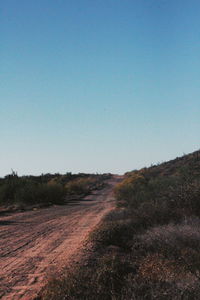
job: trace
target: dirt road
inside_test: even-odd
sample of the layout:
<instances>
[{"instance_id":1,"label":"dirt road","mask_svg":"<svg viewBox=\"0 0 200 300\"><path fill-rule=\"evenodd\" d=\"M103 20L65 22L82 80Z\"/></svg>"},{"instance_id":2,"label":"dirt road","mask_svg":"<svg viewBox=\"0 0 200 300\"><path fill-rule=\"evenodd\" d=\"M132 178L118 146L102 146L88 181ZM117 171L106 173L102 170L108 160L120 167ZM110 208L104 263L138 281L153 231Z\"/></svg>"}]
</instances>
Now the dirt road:
<instances>
[{"instance_id":1,"label":"dirt road","mask_svg":"<svg viewBox=\"0 0 200 300\"><path fill-rule=\"evenodd\" d=\"M48 274L53 273L65 266L71 261L73 256L78 256L83 247L83 243L89 234L99 222L105 214L109 212L114 206L114 201L112 193L113 186L121 179L118 177L114 177L108 181L109 186L100 191L96 191L82 200L63 206L56 206L39 210L0 216L0 296L1 300L16 300L21 299L25 300L32 299L42 287Z\"/></svg>"}]
</instances>

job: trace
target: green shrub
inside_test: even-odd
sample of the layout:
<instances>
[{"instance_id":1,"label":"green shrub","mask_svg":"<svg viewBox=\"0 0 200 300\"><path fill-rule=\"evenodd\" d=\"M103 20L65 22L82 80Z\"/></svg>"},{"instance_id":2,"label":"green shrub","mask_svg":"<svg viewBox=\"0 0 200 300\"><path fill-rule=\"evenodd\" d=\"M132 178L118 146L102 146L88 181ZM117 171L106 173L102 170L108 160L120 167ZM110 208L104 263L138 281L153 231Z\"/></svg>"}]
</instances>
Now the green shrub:
<instances>
[{"instance_id":1,"label":"green shrub","mask_svg":"<svg viewBox=\"0 0 200 300\"><path fill-rule=\"evenodd\" d=\"M20 178L14 173L10 175L7 175L3 181L1 182L0 189L0 203L1 205L6 204L12 204L14 200L17 190L21 188L25 183L26 185L26 180L22 178Z\"/></svg>"},{"instance_id":2,"label":"green shrub","mask_svg":"<svg viewBox=\"0 0 200 300\"><path fill-rule=\"evenodd\" d=\"M5 179L1 182L0 189L0 204L3 205L24 204L26 205L39 204L47 204L51 203L60 204L64 202L65 189L59 184L54 183L50 184L42 182L44 180L36 180L32 177L19 177L15 174L12 174L5 177Z\"/></svg>"},{"instance_id":3,"label":"green shrub","mask_svg":"<svg viewBox=\"0 0 200 300\"><path fill-rule=\"evenodd\" d=\"M37 185L35 184L29 183L27 184L26 184L22 187L18 189L15 195L14 201L17 203L30 204L62 204L64 201L65 191L63 187L61 185L57 184L41 184Z\"/></svg>"},{"instance_id":4,"label":"green shrub","mask_svg":"<svg viewBox=\"0 0 200 300\"><path fill-rule=\"evenodd\" d=\"M72 195L75 194L75 195L80 194L88 194L93 188L97 186L97 184L101 181L101 177L96 176L92 177L93 176L86 176L88 177L77 178L73 180L72 180L65 184L65 189L67 193Z\"/></svg>"},{"instance_id":5,"label":"green shrub","mask_svg":"<svg viewBox=\"0 0 200 300\"><path fill-rule=\"evenodd\" d=\"M41 205L54 204L61 204L65 203L65 199L64 199L66 195L84 195L89 193L92 189L101 188L103 187L103 181L109 175L96 175L78 174L72 175L70 172L64 175L56 174L43 174L39 176L25 176L19 177L14 171L12 174L0 179L0 205L13 205L18 204L23 205L43 204Z\"/></svg>"}]
</instances>

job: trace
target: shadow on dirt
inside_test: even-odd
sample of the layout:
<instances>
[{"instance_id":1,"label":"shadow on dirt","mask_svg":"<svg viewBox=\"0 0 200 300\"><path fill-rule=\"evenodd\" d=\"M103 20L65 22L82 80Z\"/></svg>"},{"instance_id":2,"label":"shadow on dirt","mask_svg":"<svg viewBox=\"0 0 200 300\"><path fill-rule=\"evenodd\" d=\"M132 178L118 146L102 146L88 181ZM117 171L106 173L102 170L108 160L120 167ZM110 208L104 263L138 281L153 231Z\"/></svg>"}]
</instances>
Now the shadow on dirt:
<instances>
[{"instance_id":1,"label":"shadow on dirt","mask_svg":"<svg viewBox=\"0 0 200 300\"><path fill-rule=\"evenodd\" d=\"M12 221L8 220L0 220L0 226L11 225L13 225L21 223L21 222Z\"/></svg>"}]
</instances>

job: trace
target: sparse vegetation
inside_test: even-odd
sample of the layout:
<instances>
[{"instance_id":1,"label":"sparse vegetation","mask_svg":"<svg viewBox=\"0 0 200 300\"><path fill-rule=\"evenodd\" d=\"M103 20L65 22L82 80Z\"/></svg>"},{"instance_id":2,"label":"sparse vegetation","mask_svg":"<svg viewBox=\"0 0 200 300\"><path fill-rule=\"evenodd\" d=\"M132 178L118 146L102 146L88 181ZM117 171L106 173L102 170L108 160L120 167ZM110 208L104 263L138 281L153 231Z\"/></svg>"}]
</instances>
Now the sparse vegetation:
<instances>
[{"instance_id":1,"label":"sparse vegetation","mask_svg":"<svg viewBox=\"0 0 200 300\"><path fill-rule=\"evenodd\" d=\"M68 273L63 279L51 281L39 299L118 299L128 300L143 299L199 299L200 289L200 256L199 252L200 240L200 151L193 153L159 165L127 173L124 180L116 187L115 192L118 208L107 217L99 228L91 236L95 246L95 254L89 259L87 267L81 266L72 274Z\"/></svg>"},{"instance_id":2,"label":"sparse vegetation","mask_svg":"<svg viewBox=\"0 0 200 300\"><path fill-rule=\"evenodd\" d=\"M92 176L87 176L85 177L79 177L66 183L65 185L65 189L67 193L67 194L71 195L84 194L88 194L91 190L95 189L99 189L103 187L102 177Z\"/></svg>"},{"instance_id":3,"label":"sparse vegetation","mask_svg":"<svg viewBox=\"0 0 200 300\"><path fill-rule=\"evenodd\" d=\"M12 172L12 174L6 176L0 179L0 205L10 207L25 208L33 205L44 206L54 204L63 204L67 203L69 197L73 195L78 198L79 196L83 196L89 193L94 189L101 189L104 185L104 180L110 176L108 175L74 174L68 173L64 175L58 174L44 174L40 176L25 176L19 177L16 172Z\"/></svg>"}]
</instances>

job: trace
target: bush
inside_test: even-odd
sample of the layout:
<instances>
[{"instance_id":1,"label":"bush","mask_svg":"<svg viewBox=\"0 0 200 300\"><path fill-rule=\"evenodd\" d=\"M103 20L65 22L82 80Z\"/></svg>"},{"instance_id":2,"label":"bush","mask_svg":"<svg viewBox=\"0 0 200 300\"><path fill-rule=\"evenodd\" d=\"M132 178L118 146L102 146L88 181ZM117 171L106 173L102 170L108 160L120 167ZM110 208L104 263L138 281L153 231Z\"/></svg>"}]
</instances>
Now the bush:
<instances>
[{"instance_id":1,"label":"bush","mask_svg":"<svg viewBox=\"0 0 200 300\"><path fill-rule=\"evenodd\" d=\"M187 215L193 215L200 216L200 181L195 179L195 180L189 182L187 181L182 181L177 185L172 188L169 192L168 201L169 206L171 210L177 209L181 210L182 214Z\"/></svg>"},{"instance_id":2,"label":"bush","mask_svg":"<svg viewBox=\"0 0 200 300\"><path fill-rule=\"evenodd\" d=\"M55 174L43 174L40 176L25 176L19 177L14 171L12 174L0 179L0 205L13 205L18 204L23 205L43 204L41 205L54 204L65 204L65 195L84 195L89 193L93 189L102 188L104 179L109 177L106 175L94 175L80 174L72 175L70 172L65 175Z\"/></svg>"},{"instance_id":3,"label":"bush","mask_svg":"<svg viewBox=\"0 0 200 300\"><path fill-rule=\"evenodd\" d=\"M91 270L91 267L83 267L77 268L73 274L67 273L63 279L59 280L53 279L49 281L48 287L44 289L39 297L34 300L41 300L39 299L48 300L64 300L62 299L71 300L80 300L84 299L99 300L105 299L104 300L120 299L118 296L124 284L124 281L131 268L130 263L126 261L122 260L117 256L111 256L103 255L99 260L97 265L94 265Z\"/></svg>"},{"instance_id":4,"label":"bush","mask_svg":"<svg viewBox=\"0 0 200 300\"><path fill-rule=\"evenodd\" d=\"M64 202L65 189L59 184L53 183L51 184L43 182L43 178L42 180L37 179L35 181L33 177L26 176L28 177L19 177L15 174L5 176L5 179L1 182L0 189L0 204L2 205L25 204L25 205L42 204L51 204L49 203L60 204Z\"/></svg>"},{"instance_id":5,"label":"bush","mask_svg":"<svg viewBox=\"0 0 200 300\"><path fill-rule=\"evenodd\" d=\"M15 195L14 202L18 203L22 203L27 205L38 204L63 204L64 202L65 191L64 189L61 185L57 184L43 184L35 185L37 184L28 183L16 191Z\"/></svg>"},{"instance_id":6,"label":"bush","mask_svg":"<svg viewBox=\"0 0 200 300\"><path fill-rule=\"evenodd\" d=\"M69 182L65 185L65 187L67 194L73 195L82 194L88 194L93 188L97 187L97 184L102 181L101 176L97 176L91 177L93 176L86 176L88 177L78 178L77 178Z\"/></svg>"},{"instance_id":7,"label":"bush","mask_svg":"<svg viewBox=\"0 0 200 300\"><path fill-rule=\"evenodd\" d=\"M133 198L134 196L134 207L137 207L140 203L141 199L139 198L143 197L143 192L145 191L146 181L143 175L137 173L130 174L120 183L117 185L114 191L115 193L115 195L120 205L120 201L122 201L124 205L124 200L126 203L126 205L129 205Z\"/></svg>"},{"instance_id":8,"label":"bush","mask_svg":"<svg viewBox=\"0 0 200 300\"><path fill-rule=\"evenodd\" d=\"M170 224L162 226L157 226L150 229L145 232L145 234L139 235L136 237L135 244L140 245L140 249L145 249L146 253L158 253L171 260L175 260L178 264L182 264L187 269L195 274L197 274L200 269L200 256L199 252L200 244L200 221L194 218L189 218L191 219L186 220L180 224Z\"/></svg>"},{"instance_id":9,"label":"bush","mask_svg":"<svg viewBox=\"0 0 200 300\"><path fill-rule=\"evenodd\" d=\"M14 173L10 175L7 175L3 181L1 182L0 189L0 203L1 205L6 204L12 204L14 200L17 190L24 186L25 185L27 181L25 179L21 178L20 178Z\"/></svg>"},{"instance_id":10,"label":"bush","mask_svg":"<svg viewBox=\"0 0 200 300\"><path fill-rule=\"evenodd\" d=\"M134 233L134 228L131 223L131 220L122 220L124 221L106 222L103 224L95 231L91 234L91 239L95 241L97 243L102 246L107 246L112 245L120 247L124 249L126 249L130 248L129 242L132 240Z\"/></svg>"}]
</instances>

